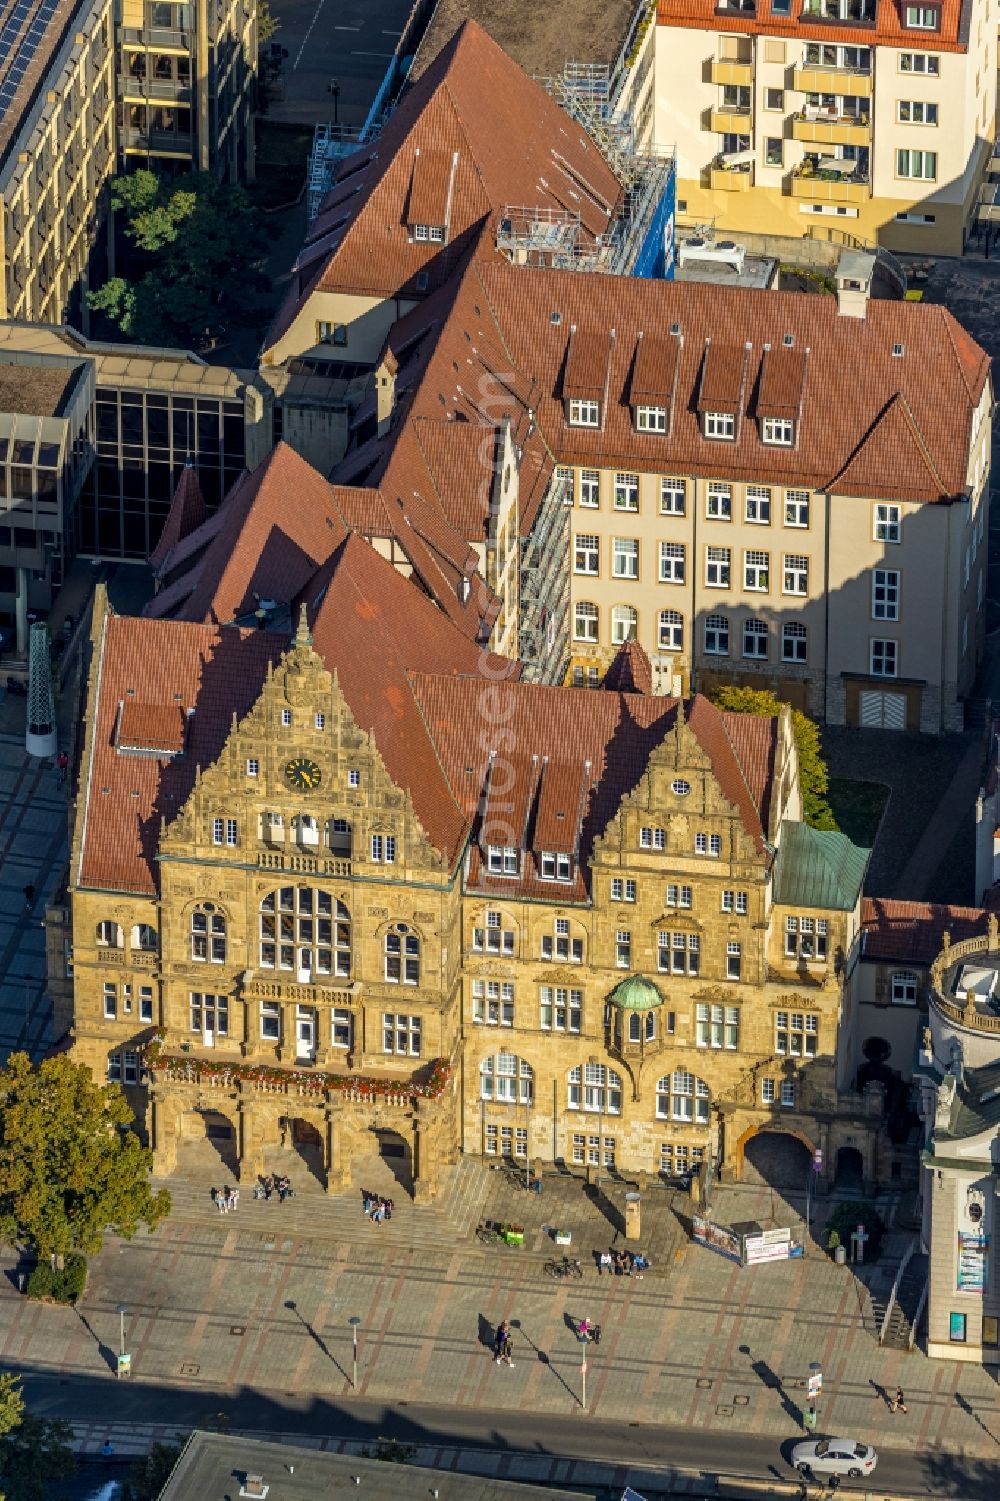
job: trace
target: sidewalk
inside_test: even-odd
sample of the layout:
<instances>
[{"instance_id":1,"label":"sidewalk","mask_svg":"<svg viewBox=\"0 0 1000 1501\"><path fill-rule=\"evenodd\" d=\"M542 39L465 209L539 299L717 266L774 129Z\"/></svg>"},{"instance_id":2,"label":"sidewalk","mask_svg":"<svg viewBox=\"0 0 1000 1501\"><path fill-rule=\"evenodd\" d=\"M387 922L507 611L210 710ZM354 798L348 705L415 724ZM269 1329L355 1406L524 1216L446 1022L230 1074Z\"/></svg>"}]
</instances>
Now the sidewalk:
<instances>
[{"instance_id":1,"label":"sidewalk","mask_svg":"<svg viewBox=\"0 0 1000 1501\"><path fill-rule=\"evenodd\" d=\"M157 1233L125 1244L111 1239L91 1267L88 1290L79 1310L28 1303L0 1278L0 1365L46 1373L83 1373L108 1379L118 1341L118 1305L123 1302L136 1385L238 1395L243 1390L330 1403L351 1391L351 1317L359 1318L358 1396L379 1400L565 1415L579 1411L581 1353L574 1326L584 1316L603 1325L603 1342L589 1353L588 1412L608 1422L652 1421L666 1413L675 1426L772 1437L776 1446L798 1432L810 1361L824 1368L823 1425L899 1451L934 1447L994 1459L995 1383L978 1367L879 1348L863 1326L864 1289L849 1268L835 1266L822 1252L798 1261L744 1268L680 1239L675 1254L642 1281L599 1276L587 1263L593 1208L580 1209L583 1280L566 1285L543 1274L544 1243L536 1223L525 1251L482 1248L475 1239L477 1180L489 1202L490 1174L479 1166L466 1182L461 1168L433 1222L412 1206L381 1229L364 1221L359 1202L298 1198L286 1204L244 1202L227 1218L212 1210L206 1187L171 1184L176 1211ZM515 1369L494 1366L489 1353L496 1323L504 1317L515 1321ZM907 1390L908 1414L889 1418L884 1394L899 1383ZM753 1191L740 1193L741 1214L717 1207L720 1217L768 1219L752 1212ZM441 1212L454 1207L457 1217L441 1245ZM649 1214L676 1218L665 1193ZM547 1181L540 1205L556 1198Z\"/></svg>"}]
</instances>

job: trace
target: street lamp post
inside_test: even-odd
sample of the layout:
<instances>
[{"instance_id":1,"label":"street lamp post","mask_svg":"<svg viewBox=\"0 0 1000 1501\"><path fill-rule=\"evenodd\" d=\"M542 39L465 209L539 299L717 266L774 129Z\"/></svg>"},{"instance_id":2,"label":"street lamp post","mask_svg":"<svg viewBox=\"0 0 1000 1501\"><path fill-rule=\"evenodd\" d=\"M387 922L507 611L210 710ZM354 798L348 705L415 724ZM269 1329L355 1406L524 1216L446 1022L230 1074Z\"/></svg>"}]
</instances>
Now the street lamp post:
<instances>
[{"instance_id":1,"label":"street lamp post","mask_svg":"<svg viewBox=\"0 0 1000 1501\"><path fill-rule=\"evenodd\" d=\"M126 1354L124 1321L127 1310L126 1304L118 1304L117 1309L120 1320L120 1332L119 1351L117 1363L117 1375L119 1379L130 1374L131 1357Z\"/></svg>"},{"instance_id":2,"label":"street lamp post","mask_svg":"<svg viewBox=\"0 0 1000 1501\"><path fill-rule=\"evenodd\" d=\"M353 1342L352 1357L352 1390L357 1390L358 1335L358 1327L361 1323L360 1316L353 1316L349 1319L349 1323L352 1328Z\"/></svg>"},{"instance_id":3,"label":"street lamp post","mask_svg":"<svg viewBox=\"0 0 1000 1501\"><path fill-rule=\"evenodd\" d=\"M807 1391L810 1405L806 1417L806 1426L813 1432L818 1432L819 1396L822 1389L822 1370L819 1362L814 1361L809 1364L809 1376L807 1386Z\"/></svg>"},{"instance_id":4,"label":"street lamp post","mask_svg":"<svg viewBox=\"0 0 1000 1501\"><path fill-rule=\"evenodd\" d=\"M813 1186L823 1165L823 1156L822 1149L817 1148L813 1154L807 1178L806 1229L806 1244L804 1249L807 1255L810 1239L811 1215L811 1201Z\"/></svg>"},{"instance_id":5,"label":"street lamp post","mask_svg":"<svg viewBox=\"0 0 1000 1501\"><path fill-rule=\"evenodd\" d=\"M339 106L340 84L338 80L332 79L328 85L328 91L331 95L333 100L333 108L334 116L333 123L335 127L339 125Z\"/></svg>"}]
</instances>

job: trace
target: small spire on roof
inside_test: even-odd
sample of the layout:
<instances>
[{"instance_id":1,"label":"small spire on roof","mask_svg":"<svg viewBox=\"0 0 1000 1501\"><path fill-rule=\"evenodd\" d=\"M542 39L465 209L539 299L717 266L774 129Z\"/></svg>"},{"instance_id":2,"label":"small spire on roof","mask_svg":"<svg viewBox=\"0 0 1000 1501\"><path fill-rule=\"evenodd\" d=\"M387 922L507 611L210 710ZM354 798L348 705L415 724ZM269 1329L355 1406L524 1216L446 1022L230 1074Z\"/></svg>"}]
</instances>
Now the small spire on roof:
<instances>
[{"instance_id":1,"label":"small spire on roof","mask_svg":"<svg viewBox=\"0 0 1000 1501\"><path fill-rule=\"evenodd\" d=\"M312 637L308 625L307 608L304 601L300 607L299 619L295 637L295 647L312 647Z\"/></svg>"}]
</instances>

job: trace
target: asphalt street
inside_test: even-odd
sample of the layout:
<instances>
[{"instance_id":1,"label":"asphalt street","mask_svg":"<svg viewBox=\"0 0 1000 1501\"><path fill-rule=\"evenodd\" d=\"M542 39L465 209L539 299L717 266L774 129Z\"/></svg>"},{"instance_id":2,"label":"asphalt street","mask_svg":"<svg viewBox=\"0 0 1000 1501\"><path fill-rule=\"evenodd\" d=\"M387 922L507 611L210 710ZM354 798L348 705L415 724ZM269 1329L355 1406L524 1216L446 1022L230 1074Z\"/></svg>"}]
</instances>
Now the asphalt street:
<instances>
[{"instance_id":1,"label":"asphalt street","mask_svg":"<svg viewBox=\"0 0 1000 1501\"><path fill-rule=\"evenodd\" d=\"M335 81L339 86L336 109L340 124L362 125L390 63L412 5L412 0L380 0L377 5L364 4L364 0L274 0L272 10L281 27L274 40L288 51L282 70L283 97L274 99L268 110L271 120L310 124L334 121L335 107L330 85Z\"/></svg>"},{"instance_id":2,"label":"asphalt street","mask_svg":"<svg viewBox=\"0 0 1000 1501\"><path fill-rule=\"evenodd\" d=\"M350 1398L325 1401L302 1395L247 1389L178 1390L143 1382L120 1385L109 1379L33 1375L26 1370L24 1388L30 1409L40 1415L96 1423L174 1424L180 1434L194 1427L230 1427L266 1435L282 1433L371 1441L378 1438L570 1457L645 1467L653 1478L669 1468L759 1479L795 1479L786 1454L802 1432L776 1446L773 1440L744 1433L730 1435L661 1423L610 1423L594 1419L581 1408L576 1417L400 1403L395 1405ZM874 1500L884 1494L959 1498L963 1501L995 1498L1000 1481L1000 1461L966 1459L955 1451L883 1452L869 1494Z\"/></svg>"}]
</instances>

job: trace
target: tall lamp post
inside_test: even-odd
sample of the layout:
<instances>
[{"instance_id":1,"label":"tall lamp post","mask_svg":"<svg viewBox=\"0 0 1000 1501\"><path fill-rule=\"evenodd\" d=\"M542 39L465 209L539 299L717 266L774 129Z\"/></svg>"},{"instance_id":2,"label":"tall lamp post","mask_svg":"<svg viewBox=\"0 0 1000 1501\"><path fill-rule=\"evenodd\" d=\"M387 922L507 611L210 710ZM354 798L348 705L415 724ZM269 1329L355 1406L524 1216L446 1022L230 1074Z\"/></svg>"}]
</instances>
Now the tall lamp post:
<instances>
[{"instance_id":1,"label":"tall lamp post","mask_svg":"<svg viewBox=\"0 0 1000 1501\"><path fill-rule=\"evenodd\" d=\"M339 124L339 108L340 84L338 80L332 79L328 85L328 91L331 95L333 100L333 110L334 116L333 123L336 128Z\"/></svg>"},{"instance_id":2,"label":"tall lamp post","mask_svg":"<svg viewBox=\"0 0 1000 1501\"><path fill-rule=\"evenodd\" d=\"M810 1363L807 1390L810 1405L806 1415L806 1427L813 1432L818 1432L819 1398L822 1388L822 1370L819 1362L814 1361Z\"/></svg>"},{"instance_id":3,"label":"tall lamp post","mask_svg":"<svg viewBox=\"0 0 1000 1501\"><path fill-rule=\"evenodd\" d=\"M353 1316L349 1319L349 1323L352 1328L353 1341L352 1356L352 1390L357 1390L358 1335L358 1327L361 1323L360 1316Z\"/></svg>"},{"instance_id":4,"label":"tall lamp post","mask_svg":"<svg viewBox=\"0 0 1000 1501\"><path fill-rule=\"evenodd\" d=\"M807 1178L806 1229L806 1244L804 1250L808 1255L811 1223L811 1202L813 1187L823 1166L823 1150L818 1148L814 1150Z\"/></svg>"},{"instance_id":5,"label":"tall lamp post","mask_svg":"<svg viewBox=\"0 0 1000 1501\"><path fill-rule=\"evenodd\" d=\"M127 1310L126 1304L118 1304L117 1309L120 1320L120 1331L119 1352L117 1362L117 1375L119 1379L130 1375L131 1357L125 1350L125 1332L124 1321Z\"/></svg>"}]
</instances>

